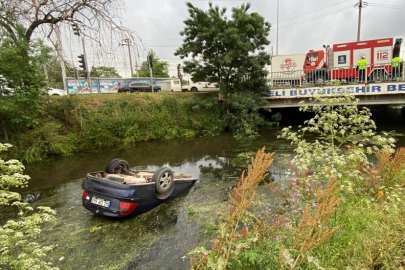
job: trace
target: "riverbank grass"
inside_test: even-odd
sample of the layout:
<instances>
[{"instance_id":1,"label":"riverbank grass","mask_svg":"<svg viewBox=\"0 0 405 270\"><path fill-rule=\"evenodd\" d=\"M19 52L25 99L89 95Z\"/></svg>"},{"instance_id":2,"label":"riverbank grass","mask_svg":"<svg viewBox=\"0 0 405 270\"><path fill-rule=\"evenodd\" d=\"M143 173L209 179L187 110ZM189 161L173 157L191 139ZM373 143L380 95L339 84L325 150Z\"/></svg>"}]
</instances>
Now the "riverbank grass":
<instances>
[{"instance_id":1,"label":"riverbank grass","mask_svg":"<svg viewBox=\"0 0 405 270\"><path fill-rule=\"evenodd\" d=\"M31 162L51 156L67 156L75 152L95 149L116 147L121 148L134 146L137 142L155 140L166 140L199 136L205 134L217 134L223 130L221 120L222 106L213 106L209 108L200 106L196 108L195 104L211 96L210 94L194 95L178 95L166 93L135 93L124 95L115 94L107 95L71 95L64 97L52 98L46 107L41 119L38 119L38 125L23 132L16 131L12 139L16 146L14 155L19 157L26 162Z\"/></svg>"}]
</instances>

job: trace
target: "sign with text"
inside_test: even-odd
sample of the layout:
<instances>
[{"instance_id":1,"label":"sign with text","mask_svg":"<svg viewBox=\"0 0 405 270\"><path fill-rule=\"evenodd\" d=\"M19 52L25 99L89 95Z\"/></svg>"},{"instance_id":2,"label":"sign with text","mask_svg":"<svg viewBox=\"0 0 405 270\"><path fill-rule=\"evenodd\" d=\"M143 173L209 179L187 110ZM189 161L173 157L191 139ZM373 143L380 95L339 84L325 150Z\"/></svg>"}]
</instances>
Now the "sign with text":
<instances>
[{"instance_id":1,"label":"sign with text","mask_svg":"<svg viewBox=\"0 0 405 270\"><path fill-rule=\"evenodd\" d=\"M373 95L396 94L405 93L405 82L396 82L394 83L382 83L366 85L362 84L363 85L338 86L322 87L298 88L284 89L270 90L269 95L270 99L280 99L303 98L309 98L315 95L320 96L329 96L342 93L348 92L354 95Z\"/></svg>"}]
</instances>

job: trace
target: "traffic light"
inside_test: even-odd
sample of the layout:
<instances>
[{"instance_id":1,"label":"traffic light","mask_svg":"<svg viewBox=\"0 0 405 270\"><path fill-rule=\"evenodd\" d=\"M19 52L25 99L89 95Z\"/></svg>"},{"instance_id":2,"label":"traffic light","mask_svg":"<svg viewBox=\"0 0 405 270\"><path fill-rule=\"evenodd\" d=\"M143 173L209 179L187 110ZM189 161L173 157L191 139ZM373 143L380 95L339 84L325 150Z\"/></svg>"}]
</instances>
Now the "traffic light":
<instances>
[{"instance_id":1,"label":"traffic light","mask_svg":"<svg viewBox=\"0 0 405 270\"><path fill-rule=\"evenodd\" d=\"M81 68L85 71L87 71L87 68L84 56L83 54L82 54L78 56L79 60L77 61L80 63L79 66Z\"/></svg>"},{"instance_id":2,"label":"traffic light","mask_svg":"<svg viewBox=\"0 0 405 270\"><path fill-rule=\"evenodd\" d=\"M74 35L80 36L79 28L78 28L77 24L73 24L72 27Z\"/></svg>"},{"instance_id":3,"label":"traffic light","mask_svg":"<svg viewBox=\"0 0 405 270\"><path fill-rule=\"evenodd\" d=\"M153 68L153 56L152 55L148 55L147 59L149 64L150 68Z\"/></svg>"}]
</instances>

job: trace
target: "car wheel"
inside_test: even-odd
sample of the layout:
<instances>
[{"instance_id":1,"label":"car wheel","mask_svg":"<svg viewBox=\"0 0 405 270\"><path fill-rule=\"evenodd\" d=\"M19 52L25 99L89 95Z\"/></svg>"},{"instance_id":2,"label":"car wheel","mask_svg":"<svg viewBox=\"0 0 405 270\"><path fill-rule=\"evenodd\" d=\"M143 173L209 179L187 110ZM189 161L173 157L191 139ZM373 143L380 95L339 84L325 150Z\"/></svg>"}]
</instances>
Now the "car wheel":
<instances>
[{"instance_id":1,"label":"car wheel","mask_svg":"<svg viewBox=\"0 0 405 270\"><path fill-rule=\"evenodd\" d=\"M105 169L105 172L112 174L124 174L128 172L130 168L129 163L126 161L122 159L118 158L111 160L107 165Z\"/></svg>"},{"instance_id":2,"label":"car wheel","mask_svg":"<svg viewBox=\"0 0 405 270\"><path fill-rule=\"evenodd\" d=\"M157 193L162 194L171 193L173 186L174 179L172 170L167 167L163 167L157 170L156 170L152 177L151 181L155 183L155 185Z\"/></svg>"},{"instance_id":3,"label":"car wheel","mask_svg":"<svg viewBox=\"0 0 405 270\"><path fill-rule=\"evenodd\" d=\"M191 92L198 92L198 89L196 87L192 87L191 90Z\"/></svg>"}]
</instances>

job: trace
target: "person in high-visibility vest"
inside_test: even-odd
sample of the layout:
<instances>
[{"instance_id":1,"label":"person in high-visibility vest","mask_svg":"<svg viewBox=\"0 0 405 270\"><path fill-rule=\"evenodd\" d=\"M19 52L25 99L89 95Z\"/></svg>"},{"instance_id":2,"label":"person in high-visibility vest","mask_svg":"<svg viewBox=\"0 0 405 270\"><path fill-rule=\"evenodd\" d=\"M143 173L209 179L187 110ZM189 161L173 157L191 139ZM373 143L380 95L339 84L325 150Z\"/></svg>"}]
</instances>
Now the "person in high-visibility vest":
<instances>
[{"instance_id":1,"label":"person in high-visibility vest","mask_svg":"<svg viewBox=\"0 0 405 270\"><path fill-rule=\"evenodd\" d=\"M367 59L366 61L365 56L362 56L360 60L357 63L357 68L359 72L359 80L360 82L364 82L365 80L366 69L368 64Z\"/></svg>"},{"instance_id":2,"label":"person in high-visibility vest","mask_svg":"<svg viewBox=\"0 0 405 270\"><path fill-rule=\"evenodd\" d=\"M400 77L401 71L400 67L402 63L402 59L398 56L397 56L393 58L391 62L392 64L392 78L394 79Z\"/></svg>"}]
</instances>

